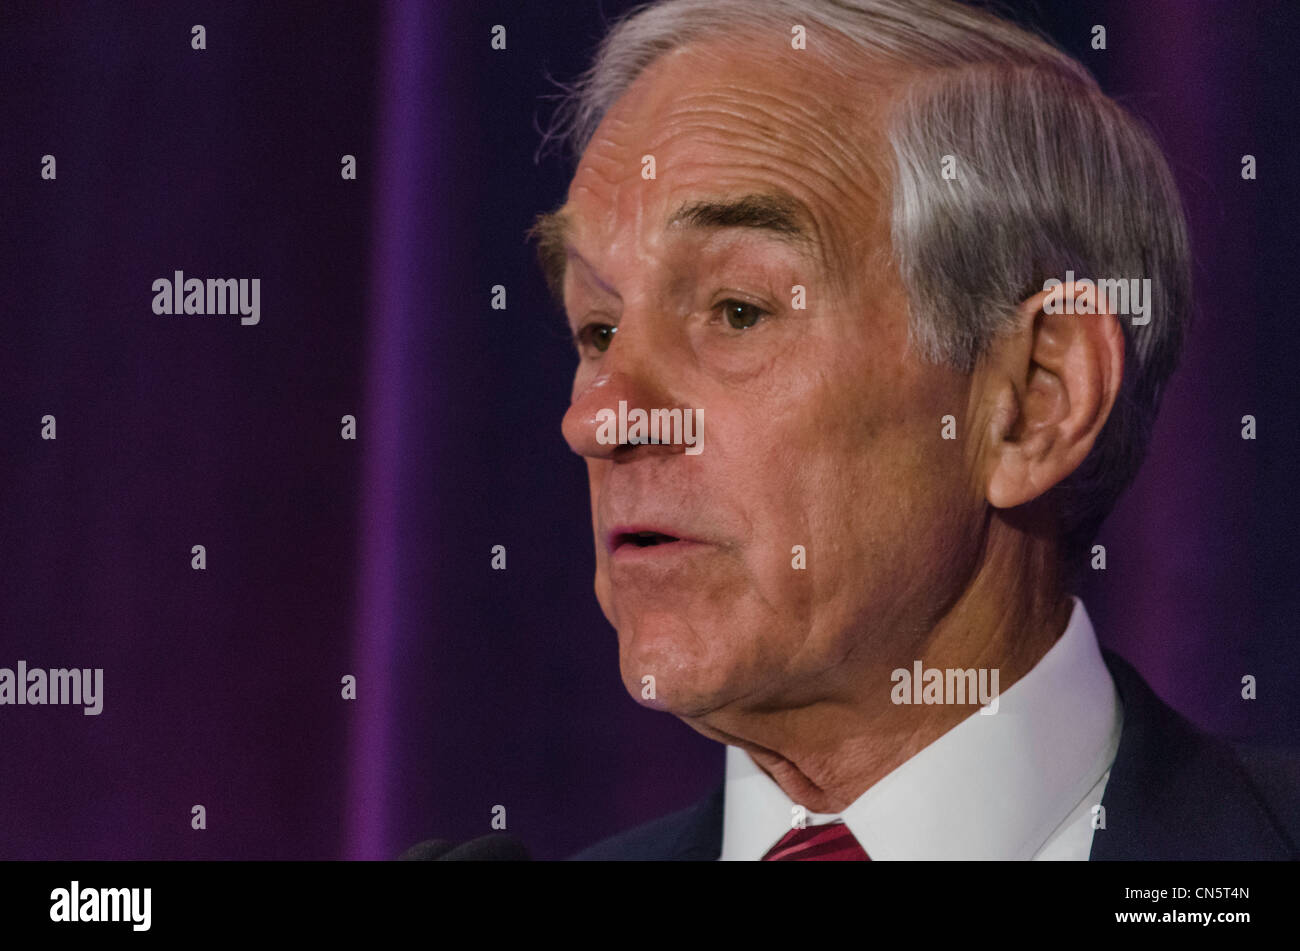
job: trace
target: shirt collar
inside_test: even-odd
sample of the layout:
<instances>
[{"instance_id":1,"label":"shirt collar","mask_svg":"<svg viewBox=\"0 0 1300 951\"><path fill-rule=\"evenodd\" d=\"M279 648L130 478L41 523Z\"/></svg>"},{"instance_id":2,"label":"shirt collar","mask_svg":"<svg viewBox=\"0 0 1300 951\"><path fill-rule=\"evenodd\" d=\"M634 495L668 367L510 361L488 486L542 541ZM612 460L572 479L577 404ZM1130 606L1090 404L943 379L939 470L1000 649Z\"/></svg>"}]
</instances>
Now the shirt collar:
<instances>
[{"instance_id":1,"label":"shirt collar","mask_svg":"<svg viewBox=\"0 0 1300 951\"><path fill-rule=\"evenodd\" d=\"M809 825L841 818L873 860L910 859L1031 859L1111 765L1118 739L1120 704L1083 603L1073 597L1073 611L1064 633L1038 663L1000 696L995 715L972 714L873 785L839 815L806 814ZM727 747L722 860L757 860L790 829L795 804L739 747Z\"/></svg>"}]
</instances>

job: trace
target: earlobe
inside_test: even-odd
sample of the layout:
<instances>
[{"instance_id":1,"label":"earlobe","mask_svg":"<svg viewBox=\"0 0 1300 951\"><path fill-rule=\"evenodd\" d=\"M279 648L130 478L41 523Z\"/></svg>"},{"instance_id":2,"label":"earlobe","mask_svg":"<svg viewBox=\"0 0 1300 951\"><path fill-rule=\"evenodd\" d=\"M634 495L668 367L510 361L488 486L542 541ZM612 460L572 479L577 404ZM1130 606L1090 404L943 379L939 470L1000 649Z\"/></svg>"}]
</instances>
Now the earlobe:
<instances>
[{"instance_id":1,"label":"earlobe","mask_svg":"<svg viewBox=\"0 0 1300 951\"><path fill-rule=\"evenodd\" d=\"M993 507L1002 509L1013 508L1026 500L1025 488L1028 482L1030 471L1027 459L1017 446L1009 446L1002 451L987 486L986 497Z\"/></svg>"}]
</instances>

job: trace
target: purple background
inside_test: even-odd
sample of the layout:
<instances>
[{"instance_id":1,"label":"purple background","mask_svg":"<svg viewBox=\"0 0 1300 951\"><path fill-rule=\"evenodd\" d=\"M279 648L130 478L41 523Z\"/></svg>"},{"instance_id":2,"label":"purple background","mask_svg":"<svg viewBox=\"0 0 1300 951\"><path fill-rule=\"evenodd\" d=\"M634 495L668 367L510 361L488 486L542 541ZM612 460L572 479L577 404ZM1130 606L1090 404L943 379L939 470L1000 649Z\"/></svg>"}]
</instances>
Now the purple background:
<instances>
[{"instance_id":1,"label":"purple background","mask_svg":"<svg viewBox=\"0 0 1300 951\"><path fill-rule=\"evenodd\" d=\"M536 213L562 201L569 171L557 157L534 162L553 77L573 78L617 3L271 4L10 4L0 8L0 374L3 501L0 530L0 666L104 667L104 713L88 718L77 707L0 707L0 858L390 858L419 838L485 835L495 803L538 858L559 858L611 832L694 801L721 777L722 748L626 697L618 678L616 639L596 606L584 467L559 434L575 357L522 234ZM1273 743L1300 743L1295 528L1297 323L1294 319L1294 16L1290 4L1116 3L1018 4L1156 129L1184 190L1195 240L1198 314L1185 362L1168 394L1146 470L1103 531L1110 566L1082 591L1103 643L1133 660L1159 694L1207 729ZM236 317L154 316L150 283L179 269L194 277L261 277L262 323L243 327ZM1239 700L1241 674L1259 677L1259 701ZM1109 50L1089 50L1091 24L1107 26ZM357 415L359 440L339 439L341 415ZM492 545L508 546L508 571L489 570ZM1259 180L1240 179L1241 154L1257 155ZM359 180L340 179L342 154L357 155ZM340 677L358 675L358 700L341 700ZM1244 413L1259 418L1258 441L1239 438ZM58 417L58 440L38 438L43 414ZM58 181L38 177L43 154L57 156ZM193 23L207 26L207 51L189 49ZM488 48L495 23L508 26L508 50ZM190 570L191 545L207 546L207 571ZM490 287L508 287L508 310L489 308ZM206 805L208 829L190 830L190 807Z\"/></svg>"}]
</instances>

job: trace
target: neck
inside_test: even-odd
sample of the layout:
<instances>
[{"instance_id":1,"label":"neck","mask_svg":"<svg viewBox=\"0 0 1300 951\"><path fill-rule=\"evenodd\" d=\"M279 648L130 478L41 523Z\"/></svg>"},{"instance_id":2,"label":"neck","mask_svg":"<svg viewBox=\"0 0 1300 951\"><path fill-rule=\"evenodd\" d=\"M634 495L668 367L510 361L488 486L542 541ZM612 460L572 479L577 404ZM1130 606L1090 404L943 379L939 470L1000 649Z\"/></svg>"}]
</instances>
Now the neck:
<instances>
[{"instance_id":1,"label":"neck","mask_svg":"<svg viewBox=\"0 0 1300 951\"><path fill-rule=\"evenodd\" d=\"M959 591L923 638L898 645L897 656L874 656L835 680L851 688L815 703L784 709L721 711L688 724L715 740L743 748L793 801L816 813L840 813L878 781L979 709L978 696L966 703L904 704L893 702L894 670L903 669L911 676L917 659L925 670L955 668L997 671L997 691L1003 692L1028 672L1064 632L1073 606L1063 587L1055 545L1014 529L994 517L985 546L965 588Z\"/></svg>"}]
</instances>

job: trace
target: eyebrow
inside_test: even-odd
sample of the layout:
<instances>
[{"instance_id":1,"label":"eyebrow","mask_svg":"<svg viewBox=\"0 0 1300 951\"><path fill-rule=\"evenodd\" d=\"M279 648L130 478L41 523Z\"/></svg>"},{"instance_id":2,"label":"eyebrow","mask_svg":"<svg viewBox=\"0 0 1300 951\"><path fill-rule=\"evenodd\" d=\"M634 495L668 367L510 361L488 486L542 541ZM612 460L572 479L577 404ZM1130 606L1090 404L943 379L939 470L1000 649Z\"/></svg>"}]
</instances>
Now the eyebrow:
<instances>
[{"instance_id":1,"label":"eyebrow","mask_svg":"<svg viewBox=\"0 0 1300 951\"><path fill-rule=\"evenodd\" d=\"M571 231L571 221L567 215L559 210L540 214L526 233L527 240L536 241L538 261L553 299L563 310L563 279L570 248L568 237Z\"/></svg>"},{"instance_id":2,"label":"eyebrow","mask_svg":"<svg viewBox=\"0 0 1300 951\"><path fill-rule=\"evenodd\" d=\"M823 259L821 247L805 206L788 193L760 192L733 198L706 199L686 202L669 216L664 228L721 229L748 229L761 232L790 244L820 263ZM538 259L552 297L563 307L563 282L568 256L579 256L570 244L571 220L562 210L540 214L527 232L528 239L537 241Z\"/></svg>"}]
</instances>

